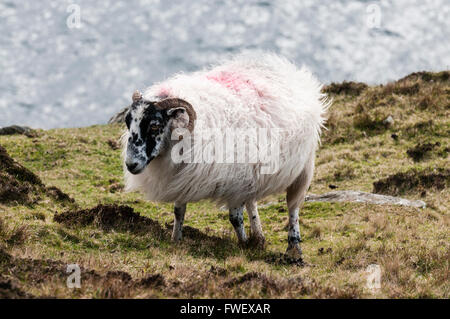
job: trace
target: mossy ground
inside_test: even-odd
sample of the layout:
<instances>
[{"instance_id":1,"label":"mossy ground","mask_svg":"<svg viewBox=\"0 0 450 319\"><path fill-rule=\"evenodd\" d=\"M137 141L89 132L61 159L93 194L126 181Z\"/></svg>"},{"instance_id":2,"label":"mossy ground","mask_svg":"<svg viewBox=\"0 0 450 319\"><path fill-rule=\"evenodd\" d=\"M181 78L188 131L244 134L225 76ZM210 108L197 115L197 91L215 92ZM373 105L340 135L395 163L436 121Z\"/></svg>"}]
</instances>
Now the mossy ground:
<instances>
[{"instance_id":1,"label":"mossy ground","mask_svg":"<svg viewBox=\"0 0 450 319\"><path fill-rule=\"evenodd\" d=\"M260 202L260 213L267 244L265 251L239 248L226 212L208 201L188 204L185 238L179 245L170 242L170 224L173 220L172 205L147 202L137 193L123 193L122 167L116 143L123 129L120 125L103 125L81 128L38 131L36 136L0 136L0 143L14 159L39 176L46 187L55 186L73 198L74 202L57 200L45 192L36 200L24 203L14 202L0 203L0 263L2 287L12 287L1 296L54 296L62 298L102 297L212 297L331 298L450 297L449 265L450 255L449 226L448 151L450 131L450 89L448 72L413 74L399 81L382 86L367 87L363 85L348 83L340 90L338 83L328 88L334 103L330 109L328 131L324 132L323 143L317 155L315 178L309 191L313 193L328 192L330 183L341 189L373 191L373 183L401 172L447 172L444 188L423 185L416 187L399 188L400 196L423 200L428 204L425 209L352 203L306 203L301 211L302 247L306 263L304 267L282 263L277 257L286 250L287 213L283 195L273 196ZM95 225L66 225L54 221L55 214L71 210L92 208L99 204L130 206L143 217L157 221L161 227L158 231L119 227L107 229ZM373 291L366 289L366 267L371 264L379 264L382 270L381 289ZM80 289L67 289L65 266L77 262L82 268ZM426 155L413 158L408 155L408 150L416 150L426 143L435 145ZM391 124L382 122L390 115L395 120Z\"/></svg>"}]
</instances>

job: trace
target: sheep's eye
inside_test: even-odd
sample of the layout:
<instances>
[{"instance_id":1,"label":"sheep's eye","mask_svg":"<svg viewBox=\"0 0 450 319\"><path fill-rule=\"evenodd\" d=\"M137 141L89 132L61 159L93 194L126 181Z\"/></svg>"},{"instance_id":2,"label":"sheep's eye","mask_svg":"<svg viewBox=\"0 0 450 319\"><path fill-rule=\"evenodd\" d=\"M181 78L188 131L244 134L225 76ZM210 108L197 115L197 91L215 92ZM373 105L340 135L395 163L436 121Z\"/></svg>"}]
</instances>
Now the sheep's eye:
<instances>
[{"instance_id":1,"label":"sheep's eye","mask_svg":"<svg viewBox=\"0 0 450 319\"><path fill-rule=\"evenodd\" d=\"M160 128L156 125L152 125L151 128L152 131L155 131L159 129Z\"/></svg>"}]
</instances>

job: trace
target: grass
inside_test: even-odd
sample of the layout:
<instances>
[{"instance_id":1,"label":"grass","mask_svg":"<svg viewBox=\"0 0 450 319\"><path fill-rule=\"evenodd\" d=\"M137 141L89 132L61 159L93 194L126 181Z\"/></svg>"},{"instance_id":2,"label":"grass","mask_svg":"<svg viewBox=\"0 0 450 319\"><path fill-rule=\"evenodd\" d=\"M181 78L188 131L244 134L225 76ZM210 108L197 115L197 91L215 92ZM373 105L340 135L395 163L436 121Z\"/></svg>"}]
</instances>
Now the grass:
<instances>
[{"instance_id":1,"label":"grass","mask_svg":"<svg viewBox=\"0 0 450 319\"><path fill-rule=\"evenodd\" d=\"M324 89L333 98L328 127L323 136L323 144L317 155L315 178L309 191L313 193L327 192L331 183L341 189L373 191L375 182L384 182L381 192L393 192L407 198L424 200L428 206L424 209L351 203L306 203L301 211L302 247L306 263L304 267L282 263L278 257L286 250L287 213L283 195L273 196L261 202L260 213L267 244L265 251L239 248L226 212L206 201L188 204L184 242L177 245L170 242L170 225L173 219L172 205L147 202L137 193L123 193L122 170L117 142L123 128L118 125L101 125L83 128L39 130L29 137L22 135L0 136L0 143L14 159L39 176L46 188L36 188L30 200L0 202L0 297L117 298L125 297L188 298L262 298L450 298L449 263L450 258L448 150L450 131L450 96L448 72L435 73L417 73L393 83L372 87L357 83L332 84ZM58 223L53 216L71 210L94 208L97 204L130 206L149 228L118 224L104 228L97 222L81 224ZM372 291L366 288L366 267L377 263L382 269L381 290ZM81 289L66 288L66 265L76 263L81 266ZM47 190L55 186L75 201L60 200ZM422 180L423 174L442 175L440 187L428 179ZM388 182L397 180L400 175L409 187L390 186ZM395 120L390 125L383 122L389 115ZM428 143L434 147L420 147Z\"/></svg>"}]
</instances>

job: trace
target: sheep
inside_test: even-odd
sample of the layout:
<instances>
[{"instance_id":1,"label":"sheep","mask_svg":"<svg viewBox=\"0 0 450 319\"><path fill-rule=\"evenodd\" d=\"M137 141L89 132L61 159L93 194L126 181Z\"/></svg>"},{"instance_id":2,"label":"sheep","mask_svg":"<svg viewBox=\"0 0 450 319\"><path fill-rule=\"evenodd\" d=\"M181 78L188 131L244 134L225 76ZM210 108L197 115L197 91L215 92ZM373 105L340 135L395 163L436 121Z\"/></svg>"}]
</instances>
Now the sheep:
<instances>
[{"instance_id":1,"label":"sheep","mask_svg":"<svg viewBox=\"0 0 450 319\"><path fill-rule=\"evenodd\" d=\"M257 201L269 195L286 191L289 219L287 256L300 260L302 256L298 214L313 176L315 155L329 102L321 90L322 86L309 70L303 67L299 69L286 59L271 53L239 54L217 65L189 74L180 73L162 82L152 85L143 94L136 90L132 97L132 104L125 118L127 129L122 137L125 186L126 191L140 191L151 201L174 203L174 220L172 240L176 242L182 239L182 229L187 203L207 199L227 206L229 210L229 219L236 233L239 243L244 245L250 241L263 248L265 240L257 208ZM262 151L275 145L279 148L267 156L268 160L246 157L247 161L236 163L213 161L192 161L192 155L200 155L212 142L207 133L216 132L244 132L248 130L257 129L266 130L268 145L257 145L256 150ZM227 155L240 156L249 146L240 147L234 140L226 151ZM249 216L251 237L247 238L243 223L244 205ZM248 133L244 141L254 141ZM191 135L175 134L180 130ZM179 155L183 160L174 160Z\"/></svg>"}]
</instances>

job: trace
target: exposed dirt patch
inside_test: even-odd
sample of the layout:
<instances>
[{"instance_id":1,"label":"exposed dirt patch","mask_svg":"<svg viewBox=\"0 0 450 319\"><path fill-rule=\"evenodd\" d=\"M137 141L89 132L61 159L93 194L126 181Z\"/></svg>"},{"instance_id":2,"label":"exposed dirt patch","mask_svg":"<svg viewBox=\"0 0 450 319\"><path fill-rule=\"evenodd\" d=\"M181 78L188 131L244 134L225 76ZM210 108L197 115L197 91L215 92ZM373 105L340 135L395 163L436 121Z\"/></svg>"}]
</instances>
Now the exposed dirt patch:
<instances>
[{"instance_id":1,"label":"exposed dirt patch","mask_svg":"<svg viewBox=\"0 0 450 319\"><path fill-rule=\"evenodd\" d=\"M158 222L134 212L133 208L128 206L108 205L99 205L93 208L82 210L71 210L57 214L53 217L55 221L69 227L78 226L85 226L92 225L107 231L112 230L140 232L151 232L160 236L162 236L166 233Z\"/></svg>"},{"instance_id":2,"label":"exposed dirt patch","mask_svg":"<svg viewBox=\"0 0 450 319\"><path fill-rule=\"evenodd\" d=\"M46 188L47 193L55 199L59 201L61 201L73 203L75 202L75 200L55 186L51 186Z\"/></svg>"},{"instance_id":3,"label":"exposed dirt patch","mask_svg":"<svg viewBox=\"0 0 450 319\"><path fill-rule=\"evenodd\" d=\"M164 275L158 274L153 274L145 277L139 280L134 282L134 285L138 287L146 288L150 288L161 287L166 286L165 279Z\"/></svg>"},{"instance_id":4,"label":"exposed dirt patch","mask_svg":"<svg viewBox=\"0 0 450 319\"><path fill-rule=\"evenodd\" d=\"M0 202L11 204L15 203L22 204L30 204L35 203L40 200L41 195L45 194L58 201L74 203L73 199L56 187L45 187L40 178L31 171L12 159L4 148L0 145Z\"/></svg>"},{"instance_id":5,"label":"exposed dirt patch","mask_svg":"<svg viewBox=\"0 0 450 319\"><path fill-rule=\"evenodd\" d=\"M341 83L334 83L334 82L324 87L322 91L325 93L334 94L343 94L347 95L356 96L360 95L362 91L363 91L368 87L367 84L359 82L354 82L350 81L350 82L345 81Z\"/></svg>"},{"instance_id":6,"label":"exposed dirt patch","mask_svg":"<svg viewBox=\"0 0 450 319\"><path fill-rule=\"evenodd\" d=\"M117 141L110 139L107 142L107 143L113 151L114 150L118 150L120 147L119 143Z\"/></svg>"},{"instance_id":7,"label":"exposed dirt patch","mask_svg":"<svg viewBox=\"0 0 450 319\"><path fill-rule=\"evenodd\" d=\"M25 292L20 289L15 281L2 275L0 275L0 299L16 299L29 298L33 298L33 296Z\"/></svg>"},{"instance_id":8,"label":"exposed dirt patch","mask_svg":"<svg viewBox=\"0 0 450 319\"><path fill-rule=\"evenodd\" d=\"M5 149L0 145L0 170L7 173L12 176L16 179L21 182L28 182L35 185L42 185L42 182L39 177L29 170L20 164L15 161L10 157Z\"/></svg>"},{"instance_id":9,"label":"exposed dirt patch","mask_svg":"<svg viewBox=\"0 0 450 319\"><path fill-rule=\"evenodd\" d=\"M427 157L435 148L440 147L441 144L438 142L434 143L430 143L418 144L414 147L410 149L407 150L407 155L411 158L416 162L420 161Z\"/></svg>"},{"instance_id":10,"label":"exposed dirt patch","mask_svg":"<svg viewBox=\"0 0 450 319\"><path fill-rule=\"evenodd\" d=\"M375 193L391 195L397 195L409 192L422 192L427 189L432 189L441 190L449 186L450 182L450 169L441 169L418 171L414 169L406 172L401 172L380 180L373 183L373 192Z\"/></svg>"},{"instance_id":11,"label":"exposed dirt patch","mask_svg":"<svg viewBox=\"0 0 450 319\"><path fill-rule=\"evenodd\" d=\"M42 184L40 178L32 172L15 161L10 157L4 148L0 145L0 203L10 203L15 202L27 204L31 203L37 199L36 196L29 196L32 195L36 195Z\"/></svg>"}]
</instances>

